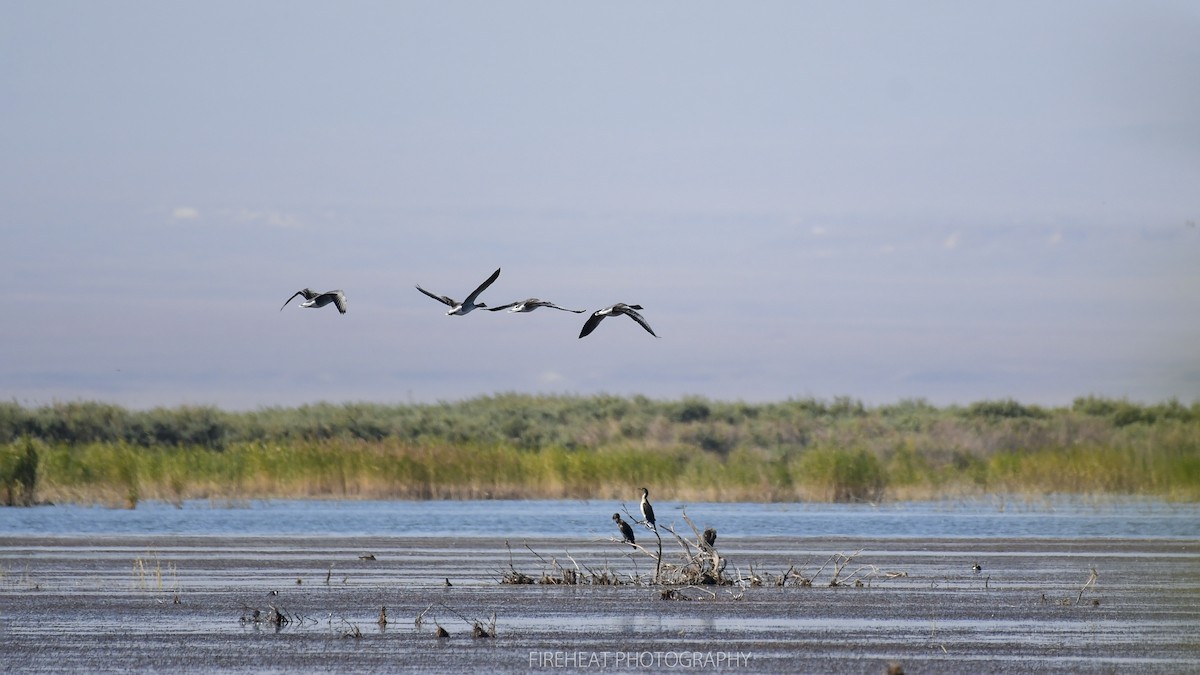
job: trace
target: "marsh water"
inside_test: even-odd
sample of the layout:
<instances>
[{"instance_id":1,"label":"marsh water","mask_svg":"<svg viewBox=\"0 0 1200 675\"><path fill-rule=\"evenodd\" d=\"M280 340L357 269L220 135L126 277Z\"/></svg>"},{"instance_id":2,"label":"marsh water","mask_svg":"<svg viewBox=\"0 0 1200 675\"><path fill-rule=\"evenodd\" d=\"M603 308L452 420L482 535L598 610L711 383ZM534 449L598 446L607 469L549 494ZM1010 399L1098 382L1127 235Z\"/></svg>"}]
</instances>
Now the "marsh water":
<instances>
[{"instance_id":1,"label":"marsh water","mask_svg":"<svg viewBox=\"0 0 1200 675\"><path fill-rule=\"evenodd\" d=\"M178 505L162 502L144 502L134 509L68 505L0 510L0 536L29 535L139 535L382 536L427 537L485 536L581 539L608 538L612 529L611 513L619 511L627 518L638 509L637 502L513 500L463 501L273 501L189 501ZM702 528L713 525L723 537L824 537L829 536L927 538L968 537L1080 537L1200 538L1200 504L1180 504L1140 499L1085 499L1066 496L1033 500L995 498L980 500L870 504L782 503L654 503L660 522L681 524L685 512Z\"/></svg>"},{"instance_id":2,"label":"marsh water","mask_svg":"<svg viewBox=\"0 0 1200 675\"><path fill-rule=\"evenodd\" d=\"M1197 672L1200 655L1200 505L1143 500L1096 500L1065 497L1032 501L1013 499L872 505L655 503L659 522L694 540L685 512L698 528L713 527L733 585L666 588L653 583L654 560L613 539L612 512L637 512L636 502L569 501L379 502L305 501L142 503L134 510L62 505L0 510L0 661L5 671L360 672L659 672L883 672L893 661L909 672ZM619 585L500 584L513 569L539 580L561 580L565 569L617 580ZM663 561L677 559L680 548L664 528ZM495 637L473 637L474 623L495 629ZM638 528L638 543L656 543L653 531ZM273 609L287 621L265 621Z\"/></svg>"}]
</instances>

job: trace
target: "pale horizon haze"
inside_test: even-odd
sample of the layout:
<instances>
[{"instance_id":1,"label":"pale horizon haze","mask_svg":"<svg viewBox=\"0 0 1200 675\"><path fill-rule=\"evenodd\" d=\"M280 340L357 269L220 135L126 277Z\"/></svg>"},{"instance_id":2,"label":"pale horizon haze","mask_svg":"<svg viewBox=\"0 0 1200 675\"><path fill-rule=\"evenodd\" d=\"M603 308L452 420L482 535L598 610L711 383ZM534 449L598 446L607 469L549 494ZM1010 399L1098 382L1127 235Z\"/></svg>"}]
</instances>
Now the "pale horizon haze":
<instances>
[{"instance_id":1,"label":"pale horizon haze","mask_svg":"<svg viewBox=\"0 0 1200 675\"><path fill-rule=\"evenodd\" d=\"M1008 2L427 2L88 2L64 0L0 4L0 275L8 301L0 326L0 398L31 406L92 399L137 408L209 405L238 410L319 402L431 403L498 394L694 396L751 402L847 396L875 405L920 398L940 406L1003 398L1054 407L1090 395L1146 402L1200 400L1200 4L1183 0ZM480 299L493 306L534 296L588 312L618 302L640 305L658 340L624 317L607 318L588 338L577 337L588 314L475 312L456 318L413 286L461 299L499 266L503 273ZM350 311L279 306L303 287L345 290Z\"/></svg>"}]
</instances>

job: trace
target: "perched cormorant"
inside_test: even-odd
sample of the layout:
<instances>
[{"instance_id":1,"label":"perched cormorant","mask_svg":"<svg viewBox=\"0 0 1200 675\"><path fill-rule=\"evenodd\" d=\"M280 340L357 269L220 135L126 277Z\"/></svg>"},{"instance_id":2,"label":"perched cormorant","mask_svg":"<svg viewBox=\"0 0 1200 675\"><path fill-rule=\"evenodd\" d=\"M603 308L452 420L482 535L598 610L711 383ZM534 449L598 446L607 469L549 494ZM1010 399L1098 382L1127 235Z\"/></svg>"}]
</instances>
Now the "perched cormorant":
<instances>
[{"instance_id":1,"label":"perched cormorant","mask_svg":"<svg viewBox=\"0 0 1200 675\"><path fill-rule=\"evenodd\" d=\"M640 507L645 522L652 528L656 530L656 521L653 508L648 499L648 490L644 486L642 489L642 497Z\"/></svg>"},{"instance_id":2,"label":"perched cormorant","mask_svg":"<svg viewBox=\"0 0 1200 675\"><path fill-rule=\"evenodd\" d=\"M658 337L646 321L636 310L643 310L641 305L628 305L624 303L617 303L611 306L595 311L587 320L580 333L579 339L589 335L605 317L623 314L628 316L635 321L654 337Z\"/></svg>"},{"instance_id":3,"label":"perched cormorant","mask_svg":"<svg viewBox=\"0 0 1200 675\"><path fill-rule=\"evenodd\" d=\"M481 284L461 303L447 296L434 294L424 289L418 284L416 288L426 295L450 307L446 315L464 315L477 308L486 308L485 303L475 303L477 297L497 279L501 271L499 267L488 279Z\"/></svg>"},{"instance_id":4,"label":"perched cormorant","mask_svg":"<svg viewBox=\"0 0 1200 675\"><path fill-rule=\"evenodd\" d=\"M304 296L305 300L300 306L307 308L321 308L333 302L341 314L346 314L346 299L342 290L335 290L322 293L318 293L307 288L304 288L292 295L283 305L280 311L293 299L298 296Z\"/></svg>"},{"instance_id":5,"label":"perched cormorant","mask_svg":"<svg viewBox=\"0 0 1200 675\"><path fill-rule=\"evenodd\" d=\"M715 543L717 535L715 528L710 527L703 531L703 541L710 549L715 547Z\"/></svg>"},{"instance_id":6,"label":"perched cormorant","mask_svg":"<svg viewBox=\"0 0 1200 675\"><path fill-rule=\"evenodd\" d=\"M626 522L622 520L619 513L614 513L612 517L622 535L624 541L631 544L635 544L635 537L631 526Z\"/></svg>"}]
</instances>

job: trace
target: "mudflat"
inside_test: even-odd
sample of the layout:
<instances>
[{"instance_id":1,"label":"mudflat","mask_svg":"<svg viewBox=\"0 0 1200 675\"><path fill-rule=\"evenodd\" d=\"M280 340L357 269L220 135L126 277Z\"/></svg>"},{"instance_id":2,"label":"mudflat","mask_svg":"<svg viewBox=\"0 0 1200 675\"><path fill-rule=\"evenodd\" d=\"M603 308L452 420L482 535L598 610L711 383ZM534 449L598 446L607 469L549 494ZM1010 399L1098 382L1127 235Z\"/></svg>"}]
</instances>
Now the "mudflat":
<instances>
[{"instance_id":1,"label":"mudflat","mask_svg":"<svg viewBox=\"0 0 1200 675\"><path fill-rule=\"evenodd\" d=\"M884 673L892 663L906 672L1197 672L1200 657L1200 540L1102 539L731 538L717 543L733 585L670 586L653 584L654 560L617 542L558 538L514 541L487 537L327 537L149 536L22 536L0 539L0 660L9 672L394 672L551 672L555 671L808 672ZM536 583L515 585L500 582L515 570ZM664 561L673 562L679 548L664 539Z\"/></svg>"}]
</instances>

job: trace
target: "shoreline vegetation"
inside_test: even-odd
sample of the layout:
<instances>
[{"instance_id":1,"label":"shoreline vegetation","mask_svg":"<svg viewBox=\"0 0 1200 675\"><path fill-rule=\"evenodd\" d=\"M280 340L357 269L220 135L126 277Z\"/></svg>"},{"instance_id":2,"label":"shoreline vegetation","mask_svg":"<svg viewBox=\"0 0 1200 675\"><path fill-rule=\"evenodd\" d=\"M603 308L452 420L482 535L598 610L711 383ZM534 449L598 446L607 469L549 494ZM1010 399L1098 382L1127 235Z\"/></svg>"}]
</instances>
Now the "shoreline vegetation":
<instances>
[{"instance_id":1,"label":"shoreline vegetation","mask_svg":"<svg viewBox=\"0 0 1200 675\"><path fill-rule=\"evenodd\" d=\"M399 405L360 403L311 405L240 412L190 406L139 411L99 402L58 403L34 408L0 402L0 504L76 503L134 507L142 500L311 498L348 499L624 498L645 484L663 501L799 501L868 502L1015 495L1147 496L1176 501L1200 501L1200 402L1144 404L1089 396L1076 399L1071 406L1048 408L1003 399L940 408L918 399L871 407L851 398L801 399L756 404L692 397L663 401L642 397L499 394L457 402Z\"/></svg>"}]
</instances>

